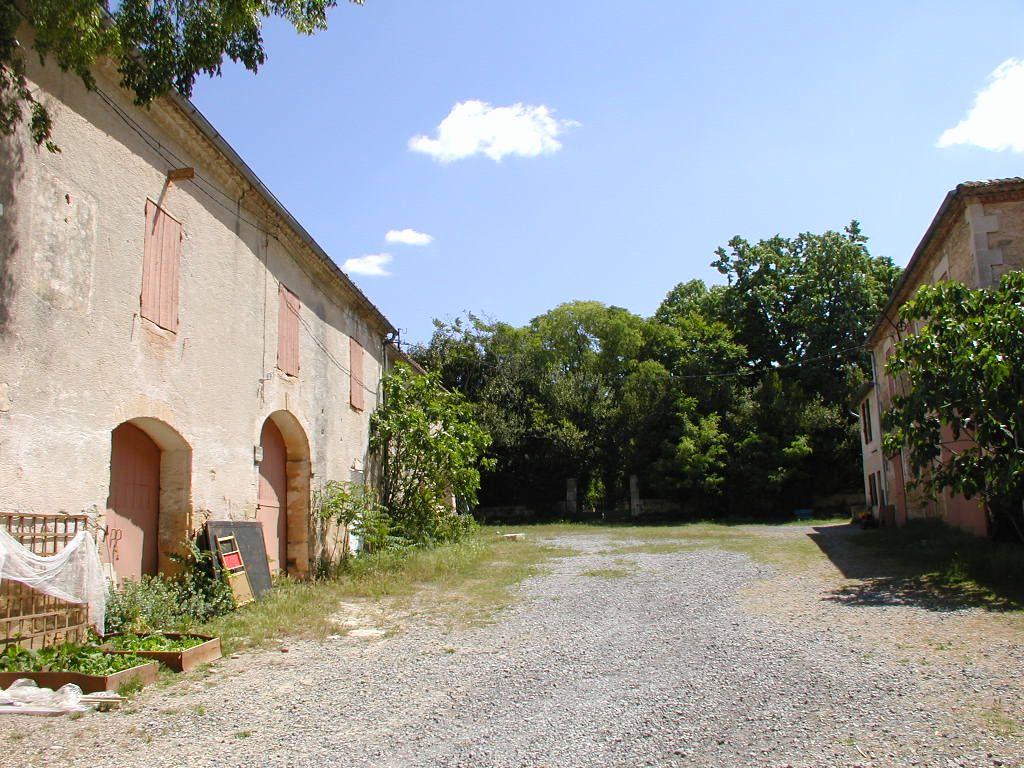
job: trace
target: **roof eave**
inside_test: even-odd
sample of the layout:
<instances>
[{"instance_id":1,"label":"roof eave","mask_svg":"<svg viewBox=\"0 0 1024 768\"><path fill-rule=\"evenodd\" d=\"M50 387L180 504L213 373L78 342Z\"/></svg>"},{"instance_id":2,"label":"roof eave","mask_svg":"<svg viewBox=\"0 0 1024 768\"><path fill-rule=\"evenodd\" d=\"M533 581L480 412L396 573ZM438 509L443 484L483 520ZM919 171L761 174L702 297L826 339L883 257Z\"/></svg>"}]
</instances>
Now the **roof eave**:
<instances>
[{"instance_id":1,"label":"roof eave","mask_svg":"<svg viewBox=\"0 0 1024 768\"><path fill-rule=\"evenodd\" d=\"M903 294L908 285L915 276L927 250L945 220L951 213L955 205L961 204L966 197L988 197L1010 193L1017 195L1024 193L1024 178L1015 177L988 181L963 182L948 192L893 290L883 310L867 338L867 346L872 347L880 340L882 326L895 323L895 311L905 300Z\"/></svg>"},{"instance_id":2,"label":"roof eave","mask_svg":"<svg viewBox=\"0 0 1024 768\"><path fill-rule=\"evenodd\" d=\"M220 134L191 101L171 90L166 96L215 147L264 200L269 207L277 214L318 259L344 290L352 294L367 315L381 326L385 334L398 336L398 330L340 268L311 235L272 193L240 156Z\"/></svg>"},{"instance_id":3,"label":"roof eave","mask_svg":"<svg viewBox=\"0 0 1024 768\"><path fill-rule=\"evenodd\" d=\"M961 187L959 186L948 192L933 219L892 291L887 302L867 339L867 346L872 347L877 343L881 328L888 323L894 322L894 318L890 317L890 312L897 306L899 297L909 281L916 272L916 268L944 219L959 196Z\"/></svg>"}]
</instances>

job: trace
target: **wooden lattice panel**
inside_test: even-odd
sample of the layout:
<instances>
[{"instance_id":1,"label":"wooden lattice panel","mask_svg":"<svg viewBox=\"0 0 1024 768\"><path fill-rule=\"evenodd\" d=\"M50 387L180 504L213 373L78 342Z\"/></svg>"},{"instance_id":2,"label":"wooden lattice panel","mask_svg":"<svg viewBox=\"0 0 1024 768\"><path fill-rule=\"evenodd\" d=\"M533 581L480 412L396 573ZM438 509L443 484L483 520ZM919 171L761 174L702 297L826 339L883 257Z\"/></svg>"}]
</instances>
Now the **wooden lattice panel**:
<instances>
[{"instance_id":1,"label":"wooden lattice panel","mask_svg":"<svg viewBox=\"0 0 1024 768\"><path fill-rule=\"evenodd\" d=\"M17 582L3 579L0 583L0 649L12 644L35 649L67 641L81 642L86 639L89 625L87 605L73 604L41 593ZM17 513L0 513L0 526L36 555L52 555L62 550L79 531L87 529L87 515L36 515Z\"/></svg>"}]
</instances>

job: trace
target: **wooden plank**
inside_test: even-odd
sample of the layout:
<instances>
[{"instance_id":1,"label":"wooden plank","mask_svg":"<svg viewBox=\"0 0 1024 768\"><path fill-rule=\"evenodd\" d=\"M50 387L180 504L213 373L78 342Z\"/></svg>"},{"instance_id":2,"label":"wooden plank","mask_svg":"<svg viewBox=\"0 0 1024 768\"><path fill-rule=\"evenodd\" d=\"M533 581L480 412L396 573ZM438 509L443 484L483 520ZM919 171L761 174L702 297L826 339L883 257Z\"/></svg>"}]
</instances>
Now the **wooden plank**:
<instances>
[{"instance_id":1,"label":"wooden plank","mask_svg":"<svg viewBox=\"0 0 1024 768\"><path fill-rule=\"evenodd\" d=\"M9 714L35 716L61 716L73 711L83 712L88 710L88 707L80 706L64 709L60 708L42 707L35 707L15 705L0 705L0 714Z\"/></svg>"}]
</instances>

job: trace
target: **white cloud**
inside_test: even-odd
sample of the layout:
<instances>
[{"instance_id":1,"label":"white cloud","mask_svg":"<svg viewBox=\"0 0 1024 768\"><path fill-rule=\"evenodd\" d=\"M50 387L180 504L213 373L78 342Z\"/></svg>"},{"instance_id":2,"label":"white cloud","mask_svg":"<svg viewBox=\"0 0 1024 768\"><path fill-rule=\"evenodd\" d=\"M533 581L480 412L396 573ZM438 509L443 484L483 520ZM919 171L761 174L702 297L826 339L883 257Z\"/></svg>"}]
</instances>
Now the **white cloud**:
<instances>
[{"instance_id":1,"label":"white cloud","mask_svg":"<svg viewBox=\"0 0 1024 768\"><path fill-rule=\"evenodd\" d=\"M1016 153L1024 153L1024 61L1011 58L1003 62L989 75L987 86L977 94L974 104L965 118L954 127L943 132L935 146L942 148L962 144L971 145L994 151L1011 150Z\"/></svg>"},{"instance_id":2,"label":"white cloud","mask_svg":"<svg viewBox=\"0 0 1024 768\"><path fill-rule=\"evenodd\" d=\"M562 145L558 139L566 130L579 124L573 121L554 118L549 107L526 105L519 103L510 106L496 107L476 99L456 104L436 129L436 138L418 135L410 139L408 145L411 151L427 154L443 164L482 153L498 163L507 155L534 157L559 151Z\"/></svg>"},{"instance_id":3,"label":"white cloud","mask_svg":"<svg viewBox=\"0 0 1024 768\"><path fill-rule=\"evenodd\" d=\"M385 238L386 242L390 244L400 244L414 246L421 246L430 244L435 239L431 235L407 228L400 230L391 230L386 233Z\"/></svg>"},{"instance_id":4,"label":"white cloud","mask_svg":"<svg viewBox=\"0 0 1024 768\"><path fill-rule=\"evenodd\" d=\"M371 254L356 258L351 258L345 261L342 266L342 270L350 274L356 274L370 276L389 276L391 273L384 268L392 261L392 256L387 253L382 253L378 254Z\"/></svg>"}]
</instances>

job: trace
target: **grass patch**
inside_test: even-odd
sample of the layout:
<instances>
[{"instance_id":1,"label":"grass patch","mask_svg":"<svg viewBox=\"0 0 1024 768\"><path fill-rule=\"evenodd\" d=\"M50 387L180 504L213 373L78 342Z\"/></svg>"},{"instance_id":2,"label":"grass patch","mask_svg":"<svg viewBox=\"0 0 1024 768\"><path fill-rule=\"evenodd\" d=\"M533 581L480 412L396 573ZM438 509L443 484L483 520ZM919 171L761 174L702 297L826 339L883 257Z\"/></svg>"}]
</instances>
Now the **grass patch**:
<instances>
[{"instance_id":1,"label":"grass patch","mask_svg":"<svg viewBox=\"0 0 1024 768\"><path fill-rule=\"evenodd\" d=\"M824 563L826 558L810 538L788 530L788 525L754 525L713 522L699 522L660 526L606 525L560 523L525 527L520 530L528 531L528 537L547 539L559 537L598 535L612 540L613 546L603 552L607 554L666 554L704 548L712 548L746 555L755 561L773 565L789 572L800 572Z\"/></svg>"},{"instance_id":2,"label":"grass patch","mask_svg":"<svg viewBox=\"0 0 1024 768\"><path fill-rule=\"evenodd\" d=\"M756 562L768 564L790 573L802 573L826 563L826 558L818 546L808 536L774 533L774 528L755 526L734 527L716 526L712 524L701 524L703 539L700 546L717 548L730 552L746 555Z\"/></svg>"},{"instance_id":3,"label":"grass patch","mask_svg":"<svg viewBox=\"0 0 1024 768\"><path fill-rule=\"evenodd\" d=\"M1024 546L1009 542L995 542L959 531L934 520L918 520L901 527L870 531L851 538L855 546L884 562L899 564L892 571L904 581L908 589L916 588L957 604L982 606L993 610L1024 610Z\"/></svg>"},{"instance_id":4,"label":"grass patch","mask_svg":"<svg viewBox=\"0 0 1024 768\"><path fill-rule=\"evenodd\" d=\"M286 578L279 579L272 592L257 601L195 628L196 633L220 636L225 655L246 647L267 645L284 637L321 639L339 630L331 620L341 602L361 599L402 598L411 601L418 592L430 592L432 599L431 608L455 623L473 623L483 620L512 601L509 587L540 571L543 561L568 552L532 540L516 541L499 538L489 529L485 528L471 538L462 542L406 552L389 552L353 558L345 572L326 581L302 582Z\"/></svg>"},{"instance_id":5,"label":"grass patch","mask_svg":"<svg viewBox=\"0 0 1024 768\"><path fill-rule=\"evenodd\" d=\"M592 569L582 572L581 575L585 577L612 579L624 578L634 574L635 571L622 568L601 568L597 569Z\"/></svg>"},{"instance_id":6,"label":"grass patch","mask_svg":"<svg viewBox=\"0 0 1024 768\"><path fill-rule=\"evenodd\" d=\"M442 578L425 578L414 582L406 593L405 606L419 613L427 613L451 627L479 626L493 621L498 612L517 601L511 588L527 578L545 573L547 569L545 563L552 558L574 555L574 550L549 545L530 537L518 541L501 538L485 527L475 539L475 557L460 568Z\"/></svg>"},{"instance_id":7,"label":"grass patch","mask_svg":"<svg viewBox=\"0 0 1024 768\"><path fill-rule=\"evenodd\" d=\"M117 690L118 695L126 698L130 698L137 694L143 689L144 685L138 678L132 678L118 685Z\"/></svg>"},{"instance_id":8,"label":"grass patch","mask_svg":"<svg viewBox=\"0 0 1024 768\"><path fill-rule=\"evenodd\" d=\"M1007 713L999 704L982 708L979 713L980 719L989 730L1003 737L1015 737L1020 735L1020 725L1018 721Z\"/></svg>"}]
</instances>

